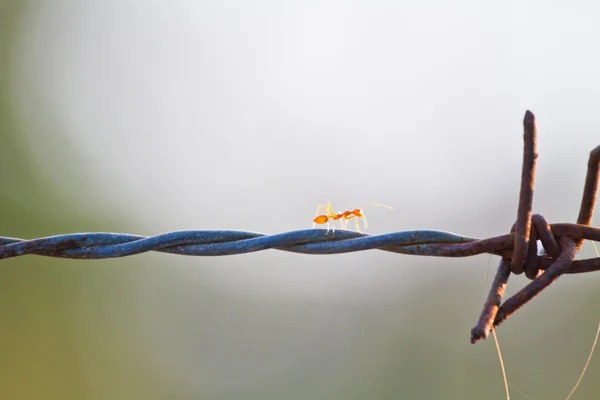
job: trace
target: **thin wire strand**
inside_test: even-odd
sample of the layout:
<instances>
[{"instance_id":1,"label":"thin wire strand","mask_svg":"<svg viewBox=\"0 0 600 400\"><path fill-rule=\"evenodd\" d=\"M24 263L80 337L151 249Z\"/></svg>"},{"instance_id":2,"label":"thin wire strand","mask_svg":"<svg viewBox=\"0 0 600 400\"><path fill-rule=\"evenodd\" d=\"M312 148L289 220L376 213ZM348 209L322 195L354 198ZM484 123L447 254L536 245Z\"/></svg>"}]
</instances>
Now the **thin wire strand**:
<instances>
[{"instance_id":1,"label":"thin wire strand","mask_svg":"<svg viewBox=\"0 0 600 400\"><path fill-rule=\"evenodd\" d=\"M533 400L533 398L532 398L512 385L510 384L509 383L509 387L518 393L525 398L529 400Z\"/></svg>"},{"instance_id":2,"label":"thin wire strand","mask_svg":"<svg viewBox=\"0 0 600 400\"><path fill-rule=\"evenodd\" d=\"M509 387L507 379L507 376L501 352L499 343L495 329L492 329L492 334L494 339L501 368L503 379L506 394L507 400L510 400L510 396Z\"/></svg>"},{"instance_id":3,"label":"thin wire strand","mask_svg":"<svg viewBox=\"0 0 600 400\"><path fill-rule=\"evenodd\" d=\"M600 332L600 322L599 322L595 337L589 355L580 375L577 380L574 386L566 398L566 400L570 399L579 386L584 376L593 356ZM594 242L591 242L595 250L597 255L600 256L600 254Z\"/></svg>"},{"instance_id":4,"label":"thin wire strand","mask_svg":"<svg viewBox=\"0 0 600 400\"><path fill-rule=\"evenodd\" d=\"M492 333L494 338L495 344L502 373L504 386L506 394L507 400L510 400L510 394L506 372L501 351L497 335L494 329L492 329ZM489 273L491 264L492 256L490 254L488 262L488 267L486 273L486 286L489 285Z\"/></svg>"},{"instance_id":5,"label":"thin wire strand","mask_svg":"<svg viewBox=\"0 0 600 400\"><path fill-rule=\"evenodd\" d=\"M597 343L600 333L600 321L596 333L595 338L593 342L592 347L588 356L587 360L579 377L575 385L565 400L569 400L572 396L579 386L588 367L590 363Z\"/></svg>"}]
</instances>

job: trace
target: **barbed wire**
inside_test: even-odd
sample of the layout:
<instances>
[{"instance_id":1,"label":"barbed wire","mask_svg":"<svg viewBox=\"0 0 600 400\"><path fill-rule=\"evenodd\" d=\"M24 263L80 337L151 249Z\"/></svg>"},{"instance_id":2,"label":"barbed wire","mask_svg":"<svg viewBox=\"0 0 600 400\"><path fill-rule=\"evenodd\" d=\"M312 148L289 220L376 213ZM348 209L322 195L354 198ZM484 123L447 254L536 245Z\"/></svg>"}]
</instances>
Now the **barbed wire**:
<instances>
[{"instance_id":1,"label":"barbed wire","mask_svg":"<svg viewBox=\"0 0 600 400\"><path fill-rule=\"evenodd\" d=\"M0 260L26 255L37 255L73 259L104 259L125 257L151 251L190 256L224 256L248 253L272 249L302 254L323 255L348 253L374 249L401 254L442 257L467 257L485 253L507 256L514 247L514 236L510 234L484 239L479 239L437 230L415 230L377 235L341 230L326 235L324 229L307 229L271 235L243 231L221 230L191 230L171 232L149 237L122 233L83 233L59 235L29 240L14 238L0 237ZM556 237L566 236L600 242L600 229L572 224L551 224L550 228ZM600 258L574 261L575 268L570 268L569 273L589 272L600 268ZM539 264L543 270L552 258L540 255Z\"/></svg>"},{"instance_id":2,"label":"barbed wire","mask_svg":"<svg viewBox=\"0 0 600 400\"><path fill-rule=\"evenodd\" d=\"M564 223L550 224L539 214L532 214L536 153L536 128L534 114L527 110L524 120L524 157L517 220L508 234L485 239L479 239L437 230L419 230L373 235L339 229L330 234L322 229L307 229L268 235L251 232L227 230L192 230L171 232L149 237L122 233L75 233L27 240L0 236L0 259L31 255L76 259L105 259L129 256L150 251L192 256L228 256L272 249L304 254L337 254L376 249L400 254L443 257L466 257L486 253L499 255L501 260L478 322L471 331L471 343L487 338L492 330L557 279L563 274L584 273L600 270L600 257L573 261L584 240L600 241L600 229L590 226L598 189L600 162L600 145L590 153L582 201L577 224ZM510 274L523 274L533 281L500 306ZM538 252L538 239L543 246Z\"/></svg>"}]
</instances>

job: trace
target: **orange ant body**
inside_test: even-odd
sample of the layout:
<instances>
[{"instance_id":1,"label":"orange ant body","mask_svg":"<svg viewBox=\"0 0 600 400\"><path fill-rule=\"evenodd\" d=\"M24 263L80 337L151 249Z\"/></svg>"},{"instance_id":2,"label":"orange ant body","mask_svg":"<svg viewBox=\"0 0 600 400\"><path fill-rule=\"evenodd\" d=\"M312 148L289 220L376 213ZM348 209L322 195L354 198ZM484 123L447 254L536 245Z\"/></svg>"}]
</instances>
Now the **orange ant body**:
<instances>
[{"instance_id":1,"label":"orange ant body","mask_svg":"<svg viewBox=\"0 0 600 400\"><path fill-rule=\"evenodd\" d=\"M342 212L335 213L330 203L328 203L326 207L322 205L318 206L314 220L313 229L316 224L327 224L326 236L330 228L329 225L329 221L332 220L332 228L333 236L335 233L335 221L340 220L341 228L346 229L349 219L355 219L356 227L357 231L360 232L358 220L361 217L364 221L364 228L367 229L367 220L364 212L360 209L349 210ZM371 203L366 206L370 206L372 205L385 207L390 209L394 208L384 205L375 203ZM324 212L323 214L319 214L320 210Z\"/></svg>"}]
</instances>

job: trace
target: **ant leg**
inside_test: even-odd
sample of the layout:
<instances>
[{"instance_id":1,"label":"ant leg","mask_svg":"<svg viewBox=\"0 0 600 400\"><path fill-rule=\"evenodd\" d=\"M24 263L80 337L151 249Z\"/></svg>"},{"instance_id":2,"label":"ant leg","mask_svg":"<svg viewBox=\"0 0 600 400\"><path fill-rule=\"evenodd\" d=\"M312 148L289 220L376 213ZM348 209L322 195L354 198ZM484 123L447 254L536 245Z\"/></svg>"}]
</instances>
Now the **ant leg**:
<instances>
[{"instance_id":1,"label":"ant leg","mask_svg":"<svg viewBox=\"0 0 600 400\"><path fill-rule=\"evenodd\" d=\"M337 219L337 215L334 211L332 205L331 207L331 203L328 203L328 210L330 214L329 215L331 219L332 223L332 237L334 237L335 233L335 223L338 218Z\"/></svg>"},{"instance_id":2,"label":"ant leg","mask_svg":"<svg viewBox=\"0 0 600 400\"><path fill-rule=\"evenodd\" d=\"M316 211L315 216L319 215L319 211L323 210L322 211L326 214L324 215L329 215L328 210L326 207L320 204L319 204ZM330 206L329 203L328 206Z\"/></svg>"},{"instance_id":3,"label":"ant leg","mask_svg":"<svg viewBox=\"0 0 600 400\"><path fill-rule=\"evenodd\" d=\"M329 215L333 215L335 214L333 209L331 203L328 203L327 206L327 212Z\"/></svg>"},{"instance_id":4,"label":"ant leg","mask_svg":"<svg viewBox=\"0 0 600 400\"><path fill-rule=\"evenodd\" d=\"M360 218L355 218L355 223L357 232L361 233L359 232L361 232L359 226L359 224L358 219Z\"/></svg>"},{"instance_id":5,"label":"ant leg","mask_svg":"<svg viewBox=\"0 0 600 400\"><path fill-rule=\"evenodd\" d=\"M366 229L368 228L366 215L365 215L363 211L364 227Z\"/></svg>"},{"instance_id":6,"label":"ant leg","mask_svg":"<svg viewBox=\"0 0 600 400\"><path fill-rule=\"evenodd\" d=\"M350 219L356 218L356 216L352 214L344 216L344 218L346 226L346 228L348 224Z\"/></svg>"},{"instance_id":7,"label":"ant leg","mask_svg":"<svg viewBox=\"0 0 600 400\"><path fill-rule=\"evenodd\" d=\"M332 219L335 221L339 220L340 222L340 229L344 230L345 229L344 218L344 214L340 211L338 211L338 213L332 215Z\"/></svg>"}]
</instances>

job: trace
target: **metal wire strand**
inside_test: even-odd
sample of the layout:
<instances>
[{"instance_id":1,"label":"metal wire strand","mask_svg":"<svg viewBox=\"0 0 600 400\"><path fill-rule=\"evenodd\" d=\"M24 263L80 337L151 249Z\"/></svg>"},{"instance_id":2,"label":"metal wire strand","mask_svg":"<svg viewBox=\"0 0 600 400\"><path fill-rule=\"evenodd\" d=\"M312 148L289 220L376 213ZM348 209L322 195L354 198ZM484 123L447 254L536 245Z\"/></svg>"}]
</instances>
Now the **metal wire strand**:
<instances>
[{"instance_id":1,"label":"metal wire strand","mask_svg":"<svg viewBox=\"0 0 600 400\"><path fill-rule=\"evenodd\" d=\"M149 237L137 235L117 233L83 233L60 235L27 240L15 238L0 237L0 260L27 255L35 255L75 259L103 259L124 257L151 251L193 256L221 256L241 254L271 249L307 254L337 254L376 249L400 254L445 257L466 257L486 253L509 256L514 246L514 235L510 234L484 239L479 239L442 231L430 230L407 231L377 235L370 235L352 231L336 230L335 236L325 234L324 229L308 229L269 235L252 232L217 230L212 231L194 230L170 232ZM554 224L547 226L556 234L573 238L600 241L600 229L573 224ZM580 267L577 260L573 264L577 272L588 272L593 269L597 259L579 260L587 263ZM540 262L539 268L544 269L545 265Z\"/></svg>"},{"instance_id":2,"label":"metal wire strand","mask_svg":"<svg viewBox=\"0 0 600 400\"><path fill-rule=\"evenodd\" d=\"M240 254L270 249L275 249L307 254L335 254L367 250L380 248L389 251L407 254L436 253L435 249L430 250L428 245L437 244L452 244L473 242L478 239L461 236L447 232L428 230L399 232L373 236L356 232L338 230L334 235L326 235L324 229L309 229L270 235L239 231L180 231L162 234L150 237L115 233L86 233L62 235L29 240L0 237L0 259L32 254L65 258L88 259L98 259L124 257L150 251L156 251L182 255L205 256L220 256ZM405 248L393 246L410 246Z\"/></svg>"}]
</instances>

